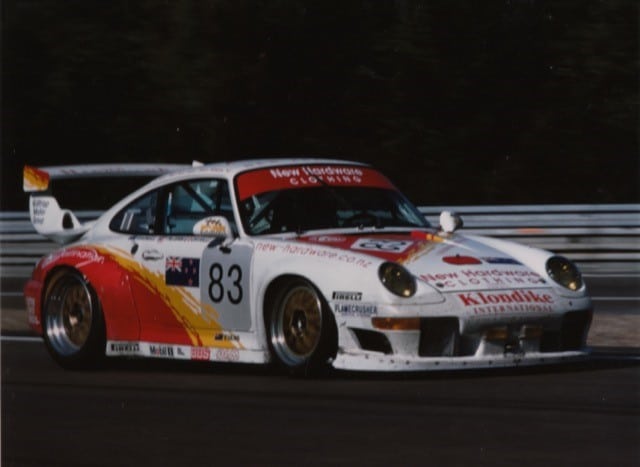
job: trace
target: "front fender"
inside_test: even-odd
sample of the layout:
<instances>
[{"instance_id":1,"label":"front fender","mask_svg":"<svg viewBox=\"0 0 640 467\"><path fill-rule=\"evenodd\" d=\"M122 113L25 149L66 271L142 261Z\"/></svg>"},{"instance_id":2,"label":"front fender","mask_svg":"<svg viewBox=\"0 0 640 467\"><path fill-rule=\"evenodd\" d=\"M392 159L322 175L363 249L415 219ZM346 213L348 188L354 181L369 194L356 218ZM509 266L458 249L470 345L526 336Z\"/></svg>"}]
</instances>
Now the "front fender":
<instances>
[{"instance_id":1,"label":"front fender","mask_svg":"<svg viewBox=\"0 0 640 467\"><path fill-rule=\"evenodd\" d=\"M276 241L265 241L256 243L253 261L253 281L255 285L256 332L262 336L266 336L264 325L265 306L270 288L281 278L287 276L301 277L312 283L320 292L335 314L337 306L345 307L345 312L361 312L365 314L375 309L385 314L392 314L401 309L400 305L424 305L441 304L445 299L438 291L422 281L416 279L417 287L416 294L410 298L398 297L387 290L382 284L378 276L378 269L385 260L360 253L312 245L299 246Z\"/></svg>"}]
</instances>

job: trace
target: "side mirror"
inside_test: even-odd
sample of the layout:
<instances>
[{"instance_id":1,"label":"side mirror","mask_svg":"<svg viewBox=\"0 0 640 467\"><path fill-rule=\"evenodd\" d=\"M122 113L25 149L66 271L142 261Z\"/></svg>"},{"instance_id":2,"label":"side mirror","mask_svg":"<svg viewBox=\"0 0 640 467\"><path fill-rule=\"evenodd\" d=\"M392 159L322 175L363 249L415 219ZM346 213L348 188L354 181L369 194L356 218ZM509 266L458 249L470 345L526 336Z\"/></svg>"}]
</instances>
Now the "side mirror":
<instances>
[{"instance_id":1,"label":"side mirror","mask_svg":"<svg viewBox=\"0 0 640 467\"><path fill-rule=\"evenodd\" d=\"M439 219L440 225L440 229L445 233L449 234L454 232L463 226L463 221L460 215L454 212L450 211L442 211Z\"/></svg>"},{"instance_id":2,"label":"side mirror","mask_svg":"<svg viewBox=\"0 0 640 467\"><path fill-rule=\"evenodd\" d=\"M198 221L193 228L193 234L195 235L207 237L218 238L225 240L233 238L233 233L230 225L227 219L221 216L211 216Z\"/></svg>"}]
</instances>

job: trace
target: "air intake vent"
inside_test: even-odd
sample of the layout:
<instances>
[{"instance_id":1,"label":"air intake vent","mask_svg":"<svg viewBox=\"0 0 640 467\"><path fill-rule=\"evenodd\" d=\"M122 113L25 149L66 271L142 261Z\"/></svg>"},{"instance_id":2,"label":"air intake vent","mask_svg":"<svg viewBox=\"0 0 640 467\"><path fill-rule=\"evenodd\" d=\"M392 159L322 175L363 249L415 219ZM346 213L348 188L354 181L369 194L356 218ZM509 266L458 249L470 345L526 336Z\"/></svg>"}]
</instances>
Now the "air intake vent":
<instances>
[{"instance_id":1,"label":"air intake vent","mask_svg":"<svg viewBox=\"0 0 640 467\"><path fill-rule=\"evenodd\" d=\"M458 318L428 318L421 320L421 334L419 348L419 355L425 357L449 357L458 355L459 343L460 340Z\"/></svg>"},{"instance_id":2,"label":"air intake vent","mask_svg":"<svg viewBox=\"0 0 640 467\"><path fill-rule=\"evenodd\" d=\"M564 315L562 323L561 337L562 347L563 350L579 350L585 345L587 333L592 319L592 311L578 311L576 312L569 312Z\"/></svg>"},{"instance_id":3,"label":"air intake vent","mask_svg":"<svg viewBox=\"0 0 640 467\"><path fill-rule=\"evenodd\" d=\"M386 336L383 334L375 331L351 328L352 332L353 331L362 349L365 350L379 352L386 354L392 354L392 349L390 343Z\"/></svg>"}]
</instances>

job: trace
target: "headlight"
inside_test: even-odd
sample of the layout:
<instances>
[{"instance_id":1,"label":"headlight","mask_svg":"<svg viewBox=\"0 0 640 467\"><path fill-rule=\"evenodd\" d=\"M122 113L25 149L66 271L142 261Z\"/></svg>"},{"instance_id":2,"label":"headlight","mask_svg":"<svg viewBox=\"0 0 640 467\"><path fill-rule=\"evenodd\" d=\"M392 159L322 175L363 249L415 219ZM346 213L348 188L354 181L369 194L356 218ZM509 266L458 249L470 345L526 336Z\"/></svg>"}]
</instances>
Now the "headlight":
<instances>
[{"instance_id":1,"label":"headlight","mask_svg":"<svg viewBox=\"0 0 640 467\"><path fill-rule=\"evenodd\" d=\"M549 276L556 282L569 290L576 291L582 288L583 284L581 275L577 267L572 262L565 258L560 256L553 256L546 261L546 269Z\"/></svg>"},{"instance_id":2,"label":"headlight","mask_svg":"<svg viewBox=\"0 0 640 467\"><path fill-rule=\"evenodd\" d=\"M396 263L390 262L385 262L380 267L378 273L382 284L391 292L399 296L407 298L413 296L416 291L416 284L413 276L402 266Z\"/></svg>"}]
</instances>

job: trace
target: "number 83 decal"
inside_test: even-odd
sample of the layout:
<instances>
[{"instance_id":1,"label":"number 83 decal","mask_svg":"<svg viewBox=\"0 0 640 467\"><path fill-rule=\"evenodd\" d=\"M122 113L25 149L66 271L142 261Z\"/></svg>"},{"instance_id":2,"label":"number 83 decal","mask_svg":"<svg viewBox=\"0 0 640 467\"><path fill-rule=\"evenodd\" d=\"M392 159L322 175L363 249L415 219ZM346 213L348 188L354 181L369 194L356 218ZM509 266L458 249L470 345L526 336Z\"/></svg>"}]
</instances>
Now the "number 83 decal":
<instances>
[{"instance_id":1,"label":"number 83 decal","mask_svg":"<svg viewBox=\"0 0 640 467\"><path fill-rule=\"evenodd\" d=\"M243 272L241 268L238 264L231 264L226 271L222 264L218 263L212 263L209 269L209 276L210 282L208 288L208 293L209 297L213 303L219 303L226 298L231 303L235 305L239 304L243 298L243 289L242 284Z\"/></svg>"}]
</instances>

